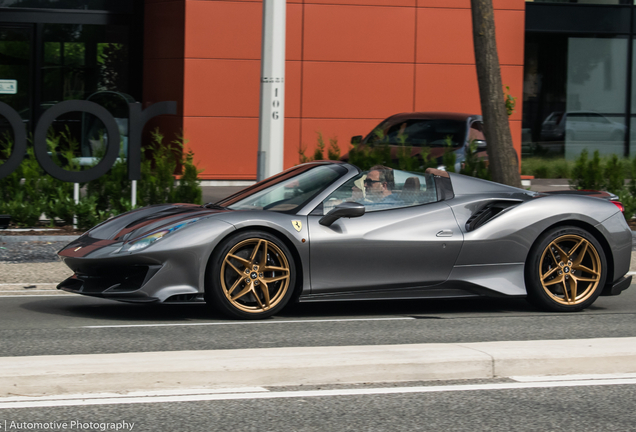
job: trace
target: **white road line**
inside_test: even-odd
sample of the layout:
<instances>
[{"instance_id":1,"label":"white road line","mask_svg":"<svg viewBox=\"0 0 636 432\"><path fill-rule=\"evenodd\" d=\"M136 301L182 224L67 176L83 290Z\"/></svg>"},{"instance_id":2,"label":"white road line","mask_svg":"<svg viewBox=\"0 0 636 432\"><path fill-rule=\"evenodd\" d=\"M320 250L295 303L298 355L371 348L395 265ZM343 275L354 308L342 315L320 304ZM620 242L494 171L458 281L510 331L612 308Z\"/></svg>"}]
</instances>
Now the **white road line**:
<instances>
[{"instance_id":1,"label":"white road line","mask_svg":"<svg viewBox=\"0 0 636 432\"><path fill-rule=\"evenodd\" d=\"M0 283L0 286L11 286L16 285L20 286L47 285L57 285L60 283L39 283L35 282L31 283L24 283L20 282L22 283Z\"/></svg>"},{"instance_id":2,"label":"white road line","mask_svg":"<svg viewBox=\"0 0 636 432\"><path fill-rule=\"evenodd\" d=\"M192 402L230 400L245 400L270 399L321 397L382 395L391 394L407 394L472 391L507 390L542 388L548 388L594 386L631 385L636 385L636 379L615 379L611 380L592 380L524 383L503 383L464 385L379 388L339 389L328 390L263 392L216 394L131 397L70 399L62 400L40 400L13 402L4 402L0 398L0 409L12 409L50 407L103 405L128 404Z\"/></svg>"},{"instance_id":3,"label":"white road line","mask_svg":"<svg viewBox=\"0 0 636 432\"><path fill-rule=\"evenodd\" d=\"M309 319L305 320L281 320L259 321L220 322L188 323L160 324L141 324L119 325L87 326L82 326L77 328L88 328L92 329L111 328L151 327L191 326L231 325L245 325L268 324L310 323L337 322L381 321L402 320L413 320L413 317L394 317L392 318L374 318L352 319L323 319L313 320Z\"/></svg>"}]
</instances>

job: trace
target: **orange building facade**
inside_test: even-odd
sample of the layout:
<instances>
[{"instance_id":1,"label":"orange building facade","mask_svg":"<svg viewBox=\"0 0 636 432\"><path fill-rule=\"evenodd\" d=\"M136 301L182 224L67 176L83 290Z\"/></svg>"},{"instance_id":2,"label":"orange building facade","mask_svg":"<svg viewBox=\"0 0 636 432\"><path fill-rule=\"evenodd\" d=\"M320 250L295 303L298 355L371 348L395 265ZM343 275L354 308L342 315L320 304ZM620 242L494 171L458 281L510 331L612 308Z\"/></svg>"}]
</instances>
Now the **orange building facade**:
<instances>
[{"instance_id":1,"label":"orange building facade","mask_svg":"<svg viewBox=\"0 0 636 432\"><path fill-rule=\"evenodd\" d=\"M318 131L326 138L336 138L343 153L348 151L351 136L366 134L383 119L395 113L417 111L447 111L481 114L473 48L470 0L287 0L284 167L299 164L299 149L311 156L316 144ZM255 180L258 143L262 2L246 0L146 0L145 11L143 102L145 106L154 102L172 100L178 103L178 115L156 119L163 129L183 132L204 180ZM503 84L519 102L523 93L525 0L494 0L497 40ZM510 119L514 146L521 153L521 102Z\"/></svg>"}]
</instances>

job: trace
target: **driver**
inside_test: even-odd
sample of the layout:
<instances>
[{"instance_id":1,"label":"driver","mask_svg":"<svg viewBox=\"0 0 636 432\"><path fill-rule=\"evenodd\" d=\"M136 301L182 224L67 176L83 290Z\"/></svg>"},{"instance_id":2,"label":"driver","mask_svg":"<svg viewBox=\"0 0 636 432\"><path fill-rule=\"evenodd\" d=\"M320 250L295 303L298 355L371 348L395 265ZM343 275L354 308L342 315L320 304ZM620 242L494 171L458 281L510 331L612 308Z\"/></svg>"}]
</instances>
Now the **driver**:
<instances>
[{"instance_id":1,"label":"driver","mask_svg":"<svg viewBox=\"0 0 636 432\"><path fill-rule=\"evenodd\" d=\"M364 182L366 195L366 199L371 202L369 203L374 209L383 208L387 208L397 206L400 201L393 193L394 181L394 176L393 169L382 165L376 165L370 169Z\"/></svg>"}]
</instances>

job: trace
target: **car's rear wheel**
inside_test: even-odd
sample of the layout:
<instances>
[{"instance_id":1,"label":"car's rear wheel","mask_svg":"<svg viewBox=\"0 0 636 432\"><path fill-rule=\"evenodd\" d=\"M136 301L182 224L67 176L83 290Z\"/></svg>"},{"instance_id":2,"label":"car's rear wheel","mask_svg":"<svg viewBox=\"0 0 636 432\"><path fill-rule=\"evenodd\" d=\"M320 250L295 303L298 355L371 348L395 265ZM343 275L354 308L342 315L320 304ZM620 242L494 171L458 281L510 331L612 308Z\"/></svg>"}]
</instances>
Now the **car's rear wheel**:
<instances>
[{"instance_id":1,"label":"car's rear wheel","mask_svg":"<svg viewBox=\"0 0 636 432\"><path fill-rule=\"evenodd\" d=\"M292 295L295 279L294 260L288 248L276 237L263 231L245 231L223 241L212 256L207 275L205 299L210 306L228 316L243 319L261 319L274 315L284 307Z\"/></svg>"},{"instance_id":2,"label":"car's rear wheel","mask_svg":"<svg viewBox=\"0 0 636 432\"><path fill-rule=\"evenodd\" d=\"M587 231L580 228L569 226L565 226L552 229L543 234L537 241L530 252L525 271L528 300L540 308L558 312L578 311L588 307L594 302L601 292L604 286L607 272L607 264L605 255L601 246L594 236Z\"/></svg>"}]
</instances>

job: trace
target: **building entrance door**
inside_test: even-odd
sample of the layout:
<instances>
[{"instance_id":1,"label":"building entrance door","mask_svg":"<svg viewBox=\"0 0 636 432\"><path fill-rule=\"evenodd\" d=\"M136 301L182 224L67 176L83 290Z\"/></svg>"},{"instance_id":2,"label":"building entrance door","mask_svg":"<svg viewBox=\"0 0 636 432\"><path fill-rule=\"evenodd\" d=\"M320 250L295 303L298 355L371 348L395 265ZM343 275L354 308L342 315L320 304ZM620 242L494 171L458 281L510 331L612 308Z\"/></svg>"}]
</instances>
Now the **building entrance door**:
<instances>
[{"instance_id":1,"label":"building entrance door","mask_svg":"<svg viewBox=\"0 0 636 432\"><path fill-rule=\"evenodd\" d=\"M0 23L0 101L7 104L19 113L28 130L33 119L32 106L31 107L33 78L32 73L32 25L27 25L4 23ZM11 129L4 118L0 118L0 140L5 142L7 133L12 134Z\"/></svg>"}]
</instances>

